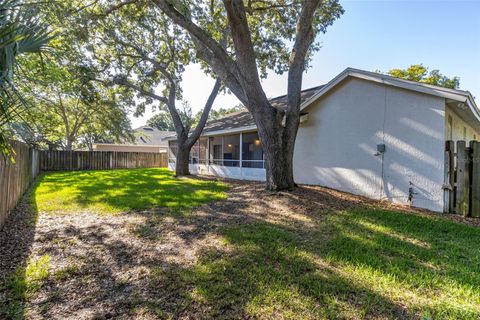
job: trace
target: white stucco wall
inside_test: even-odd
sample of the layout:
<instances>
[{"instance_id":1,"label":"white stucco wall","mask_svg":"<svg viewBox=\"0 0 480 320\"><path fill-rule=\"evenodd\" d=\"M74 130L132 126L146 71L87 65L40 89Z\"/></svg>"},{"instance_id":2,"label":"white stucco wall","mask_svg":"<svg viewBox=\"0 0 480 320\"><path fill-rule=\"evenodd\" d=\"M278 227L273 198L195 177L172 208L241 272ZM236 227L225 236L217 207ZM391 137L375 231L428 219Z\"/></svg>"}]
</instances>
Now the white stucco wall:
<instances>
[{"instance_id":1,"label":"white stucco wall","mask_svg":"<svg viewBox=\"0 0 480 320\"><path fill-rule=\"evenodd\" d=\"M445 99L417 93L358 79L349 79L305 110L309 112L308 121L299 128L294 157L294 174L297 183L321 185L377 199L386 199L398 203L407 204L410 186L416 193L412 205L442 212L443 206L443 163L444 159ZM374 156L379 143L385 143L386 147L382 165L382 156Z\"/></svg>"},{"instance_id":2,"label":"white stucco wall","mask_svg":"<svg viewBox=\"0 0 480 320\"><path fill-rule=\"evenodd\" d=\"M461 140L465 140L464 134L466 130L466 138L467 144L471 140L480 140L480 133L476 131L461 118L451 107L447 105L445 115L445 134L446 140L451 140L456 141ZM448 120L451 116L452 123L452 127L450 130Z\"/></svg>"}]
</instances>

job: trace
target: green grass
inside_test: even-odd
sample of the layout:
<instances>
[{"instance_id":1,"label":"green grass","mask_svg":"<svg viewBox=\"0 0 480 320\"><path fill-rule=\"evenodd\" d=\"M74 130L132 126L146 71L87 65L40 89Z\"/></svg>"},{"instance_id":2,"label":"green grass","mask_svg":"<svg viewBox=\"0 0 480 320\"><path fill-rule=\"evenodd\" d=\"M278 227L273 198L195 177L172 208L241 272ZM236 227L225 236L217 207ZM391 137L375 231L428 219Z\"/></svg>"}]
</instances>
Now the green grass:
<instances>
[{"instance_id":1,"label":"green grass","mask_svg":"<svg viewBox=\"0 0 480 320\"><path fill-rule=\"evenodd\" d=\"M34 295L41 287L44 280L48 278L49 274L50 260L50 255L43 255L37 260L33 260L31 259L27 262L25 267L18 267L12 275L6 281L5 285L8 290L7 300L6 303L0 306L0 316L3 315L7 318L12 319L20 319L23 317L24 301Z\"/></svg>"},{"instance_id":2,"label":"green grass","mask_svg":"<svg viewBox=\"0 0 480 320\"><path fill-rule=\"evenodd\" d=\"M214 249L204 252L198 266L180 272L185 287L194 287L190 292L191 299L197 303L211 305L210 316L217 317L229 312L241 317L305 319L378 318L465 319L480 319L480 232L479 228L459 224L443 219L371 209L357 209L332 215L320 226L309 228L278 225L261 221L246 225L227 228L222 231L225 251Z\"/></svg>"},{"instance_id":3,"label":"green grass","mask_svg":"<svg viewBox=\"0 0 480 320\"><path fill-rule=\"evenodd\" d=\"M46 173L40 177L32 197L39 212L69 214L67 213L93 212L103 214L108 214L155 208L167 208L174 211L201 205L212 201L226 198L226 191L228 187L224 184L219 182L188 178L175 178L170 170L159 168L143 169L106 170L74 172L58 172Z\"/></svg>"},{"instance_id":4,"label":"green grass","mask_svg":"<svg viewBox=\"0 0 480 320\"><path fill-rule=\"evenodd\" d=\"M480 319L480 228L458 223L440 216L409 214L359 205L355 208L324 214L319 206L319 213L285 212L270 212L271 208L265 207L265 215L253 215L241 222L234 220L231 225L216 227L214 217L197 226L209 231L200 237L210 237L215 246L202 247L195 264L186 266L162 262L159 266L149 265L150 273L141 287L152 295L127 300L135 314L152 314L158 317L226 318L315 319L397 319L402 318L425 319ZM184 178L178 179L165 169L136 169L130 170L49 173L41 177L31 197L40 212L73 214L85 211L103 213L112 213L161 207L176 211L186 209L226 197L227 186L219 182ZM15 314L23 305L19 303L39 289L48 269L48 256L43 263L29 261L26 268L20 269L8 284L13 297L5 314ZM159 235L157 228L161 228L162 220L153 215L142 225L126 225L132 235L145 241L161 241L172 233ZM71 266L52 275L59 280L78 275L78 267ZM188 225L190 216L175 215L171 217ZM273 219L275 215L283 215L283 219ZM166 292L168 297L154 295Z\"/></svg>"}]
</instances>

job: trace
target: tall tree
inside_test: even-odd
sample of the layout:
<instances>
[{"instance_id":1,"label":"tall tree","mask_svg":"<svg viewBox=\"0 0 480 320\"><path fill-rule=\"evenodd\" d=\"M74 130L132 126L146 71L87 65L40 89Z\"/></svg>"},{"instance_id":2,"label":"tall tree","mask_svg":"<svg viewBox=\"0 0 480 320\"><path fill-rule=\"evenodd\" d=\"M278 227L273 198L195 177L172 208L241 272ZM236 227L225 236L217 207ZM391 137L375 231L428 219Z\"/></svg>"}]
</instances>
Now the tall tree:
<instances>
[{"instance_id":1,"label":"tall tree","mask_svg":"<svg viewBox=\"0 0 480 320\"><path fill-rule=\"evenodd\" d=\"M152 0L173 22L187 32L194 43L198 55L220 78L225 84L247 108L255 120L266 159L266 188L272 190L281 190L292 189L295 185L293 175L293 154L300 116L301 92L303 73L313 52L319 49L318 44L314 44L317 33L324 32L344 12L337 0L274 1L256 0L190 1ZM279 73L288 72L287 107L284 111L273 107L266 96L260 80L270 68ZM218 31L228 29L227 48L221 44L223 33Z\"/></svg>"},{"instance_id":2,"label":"tall tree","mask_svg":"<svg viewBox=\"0 0 480 320\"><path fill-rule=\"evenodd\" d=\"M71 0L60 2L48 3L38 2L37 7L44 21L54 28L59 31L55 39L50 42L51 49L41 57L35 57L21 58L22 78L19 84L19 91L37 107L29 111L25 122L35 130L41 141L51 144L55 143L68 150L78 147L84 147L86 143L85 137L92 137L88 130L93 129L107 133L117 140L131 137L131 129L127 114L130 104L124 99L119 99L121 93L113 89L102 85L95 81L99 74L103 72L94 62L91 57L91 47L85 34L85 21L75 12L83 1Z\"/></svg>"},{"instance_id":3,"label":"tall tree","mask_svg":"<svg viewBox=\"0 0 480 320\"><path fill-rule=\"evenodd\" d=\"M217 79L204 106L200 119L192 131L190 118L177 108L177 101L182 99L182 74L186 65L195 61L191 43L186 35L182 34L179 28L171 23L157 8L139 2L115 7L115 10L104 9L108 14L104 15L100 25L96 30L97 44L96 57L104 67L108 78L101 80L105 83L110 82L116 85L122 86L137 93L137 97L143 101L137 105L137 113L142 113L147 105L152 105L163 110L167 109L177 136L176 176L189 175L189 158L190 150L198 139L208 118L208 114L221 87L221 81Z\"/></svg>"},{"instance_id":4,"label":"tall tree","mask_svg":"<svg viewBox=\"0 0 480 320\"><path fill-rule=\"evenodd\" d=\"M451 78L444 75L440 73L440 71L436 69L429 71L427 67L425 67L421 64L414 64L405 69L391 69L386 73L397 78L419 82L450 88L454 89L458 89L460 84L460 78L455 76Z\"/></svg>"}]
</instances>

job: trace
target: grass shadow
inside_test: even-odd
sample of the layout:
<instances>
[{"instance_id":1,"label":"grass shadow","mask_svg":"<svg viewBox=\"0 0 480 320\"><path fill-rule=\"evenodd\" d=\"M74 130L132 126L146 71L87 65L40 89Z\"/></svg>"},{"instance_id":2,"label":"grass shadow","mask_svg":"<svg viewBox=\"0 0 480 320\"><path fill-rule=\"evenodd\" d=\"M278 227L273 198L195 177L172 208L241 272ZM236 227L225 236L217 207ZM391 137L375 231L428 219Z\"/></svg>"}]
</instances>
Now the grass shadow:
<instances>
[{"instance_id":1,"label":"grass shadow","mask_svg":"<svg viewBox=\"0 0 480 320\"><path fill-rule=\"evenodd\" d=\"M40 186L37 190L37 198L39 210L49 212L65 213L89 210L101 213L115 213L136 210L143 210L155 208L167 208L173 211L178 211L201 205L212 201L226 198L225 191L229 189L226 184L214 181L194 178L176 178L168 169L158 168L149 168L147 169L106 170L76 172L56 172L46 174L40 178Z\"/></svg>"},{"instance_id":2,"label":"grass shadow","mask_svg":"<svg viewBox=\"0 0 480 320\"><path fill-rule=\"evenodd\" d=\"M38 217L38 211L34 199L34 192L38 185L38 180L35 181L25 194L18 205L12 211L0 232L0 275L0 318L9 319L19 319L23 318L24 310L24 303L26 299L37 291L48 274L48 270L49 256L42 257L37 261L33 261L29 259L35 236L36 225Z\"/></svg>"},{"instance_id":3,"label":"grass shadow","mask_svg":"<svg viewBox=\"0 0 480 320\"><path fill-rule=\"evenodd\" d=\"M186 214L150 210L136 213L133 225L120 218L134 216L129 214L101 219L97 216L79 215L77 223L73 217L65 217L68 225L59 223L40 237L48 237L43 253L59 261L71 261L47 278L41 295L47 297L36 310L43 318L55 318L60 310L67 310L72 317L95 317L90 311L95 309L100 317L149 318L267 318L316 319L320 318L443 319L477 319L480 313L480 275L479 229L438 217L380 209L374 202L321 188L300 188L290 193L274 195L264 191L262 185L232 182L228 200L213 202ZM92 196L112 183L109 179L95 183L95 173L85 188L93 184L102 186L86 192ZM134 179L120 178L128 183L128 190L135 188L138 179L151 179L151 171L143 177L137 172ZM177 190L176 180L166 184ZM85 197L87 205L98 200Z\"/></svg>"}]
</instances>

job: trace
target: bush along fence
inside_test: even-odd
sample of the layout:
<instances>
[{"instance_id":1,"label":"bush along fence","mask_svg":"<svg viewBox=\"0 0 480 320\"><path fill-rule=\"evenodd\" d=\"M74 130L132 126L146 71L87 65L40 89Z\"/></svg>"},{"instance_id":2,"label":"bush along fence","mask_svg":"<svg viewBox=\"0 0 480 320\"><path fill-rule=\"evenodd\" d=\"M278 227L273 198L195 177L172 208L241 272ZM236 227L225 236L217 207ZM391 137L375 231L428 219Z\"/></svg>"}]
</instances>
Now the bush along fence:
<instances>
[{"instance_id":1,"label":"bush along fence","mask_svg":"<svg viewBox=\"0 0 480 320\"><path fill-rule=\"evenodd\" d=\"M14 152L14 162L1 156L0 157L0 229L10 213L10 212L17 204L21 197L28 188L39 172L39 151L31 148L27 145L17 141L12 141L12 148Z\"/></svg>"},{"instance_id":2,"label":"bush along fence","mask_svg":"<svg viewBox=\"0 0 480 320\"><path fill-rule=\"evenodd\" d=\"M40 171L61 171L84 170L120 169L132 168L167 167L167 153L161 153L125 152L99 151L40 151Z\"/></svg>"},{"instance_id":3,"label":"bush along fence","mask_svg":"<svg viewBox=\"0 0 480 320\"><path fill-rule=\"evenodd\" d=\"M445 183L444 188L445 192L444 207L444 212L449 213L457 213L465 216L480 217L480 141L470 141L468 144L464 141L446 141L445 154Z\"/></svg>"}]
</instances>

